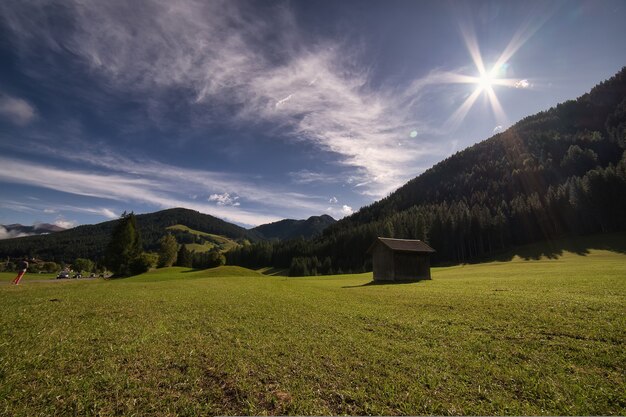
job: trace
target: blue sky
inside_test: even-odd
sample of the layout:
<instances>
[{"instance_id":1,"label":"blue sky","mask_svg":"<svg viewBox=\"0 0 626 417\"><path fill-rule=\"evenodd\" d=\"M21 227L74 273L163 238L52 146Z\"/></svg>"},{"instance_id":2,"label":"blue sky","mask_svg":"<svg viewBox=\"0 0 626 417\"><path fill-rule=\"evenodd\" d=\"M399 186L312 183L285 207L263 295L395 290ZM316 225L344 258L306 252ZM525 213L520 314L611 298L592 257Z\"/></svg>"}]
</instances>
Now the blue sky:
<instances>
[{"instance_id":1,"label":"blue sky","mask_svg":"<svg viewBox=\"0 0 626 417\"><path fill-rule=\"evenodd\" d=\"M286 218L302 218L327 213L338 219L384 196L442 159L507 127L526 116L582 94L626 65L626 3L622 1L490 1L268 1L262 2L167 0L160 1L6 0L0 3L0 224L48 222L66 226L98 222L117 217L122 211L149 212L171 207L188 207L247 227Z\"/></svg>"}]
</instances>

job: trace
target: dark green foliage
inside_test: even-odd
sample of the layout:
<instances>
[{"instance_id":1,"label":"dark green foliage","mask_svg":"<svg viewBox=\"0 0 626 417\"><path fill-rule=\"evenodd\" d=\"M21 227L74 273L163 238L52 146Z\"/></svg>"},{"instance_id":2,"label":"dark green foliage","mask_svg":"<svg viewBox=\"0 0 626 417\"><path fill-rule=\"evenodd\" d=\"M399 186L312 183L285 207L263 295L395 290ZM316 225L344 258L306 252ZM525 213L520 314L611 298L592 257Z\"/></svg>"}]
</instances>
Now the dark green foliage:
<instances>
[{"instance_id":1,"label":"dark green foliage","mask_svg":"<svg viewBox=\"0 0 626 417\"><path fill-rule=\"evenodd\" d=\"M332 274L332 262L330 257L325 257L322 263L317 257L313 256L314 257L294 257L289 268L289 276L298 276L321 275L325 275Z\"/></svg>"},{"instance_id":2,"label":"dark green foliage","mask_svg":"<svg viewBox=\"0 0 626 417\"><path fill-rule=\"evenodd\" d=\"M52 273L60 270L60 266L54 262L44 262L40 264L40 271L46 273Z\"/></svg>"},{"instance_id":3,"label":"dark green foliage","mask_svg":"<svg viewBox=\"0 0 626 417\"><path fill-rule=\"evenodd\" d=\"M572 175L582 175L597 166L598 160L597 154L591 149L584 150L577 145L571 145L561 163L564 173Z\"/></svg>"},{"instance_id":4,"label":"dark green foliage","mask_svg":"<svg viewBox=\"0 0 626 417\"><path fill-rule=\"evenodd\" d=\"M308 265L309 265L308 258L302 257L293 257L289 270L289 276L305 276L312 275L309 269Z\"/></svg>"},{"instance_id":5,"label":"dark green foliage","mask_svg":"<svg viewBox=\"0 0 626 417\"><path fill-rule=\"evenodd\" d=\"M312 272L314 261L331 257L334 272L361 272L372 267L365 251L377 236L425 240L438 252L432 257L435 264L464 262L485 257L513 246L567 236L622 230L626 229L626 158L626 71L625 67L615 76L581 97L524 119L506 131L453 155L412 180L387 197L326 228L322 236L306 241L299 239L272 243L256 243L228 254L228 263L245 266L271 266L290 269L295 275L323 273L317 265Z\"/></svg>"},{"instance_id":6,"label":"dark green foliage","mask_svg":"<svg viewBox=\"0 0 626 417\"><path fill-rule=\"evenodd\" d=\"M130 262L129 270L131 275L138 275L146 272L157 264L158 260L158 255L154 253L142 252Z\"/></svg>"},{"instance_id":7,"label":"dark green foliage","mask_svg":"<svg viewBox=\"0 0 626 417\"><path fill-rule=\"evenodd\" d=\"M78 258L72 263L74 271L78 272L82 272L89 273L93 271L95 266L93 262L93 261L83 258Z\"/></svg>"},{"instance_id":8,"label":"dark green foliage","mask_svg":"<svg viewBox=\"0 0 626 417\"><path fill-rule=\"evenodd\" d=\"M607 118L606 125L606 129L611 139L623 148L626 148L626 97L617 107L613 113Z\"/></svg>"},{"instance_id":9,"label":"dark green foliage","mask_svg":"<svg viewBox=\"0 0 626 417\"><path fill-rule=\"evenodd\" d=\"M212 268L220 266L225 265L226 261L225 255L218 250L212 250L207 252L193 253L192 256L192 267L196 269L203 269Z\"/></svg>"},{"instance_id":10,"label":"dark green foliage","mask_svg":"<svg viewBox=\"0 0 626 417\"><path fill-rule=\"evenodd\" d=\"M129 214L124 213L113 230L106 252L105 259L105 266L117 276L124 276L133 275L133 272L141 268L138 267L138 259L142 253L142 248L141 237L138 229L135 215L132 212Z\"/></svg>"},{"instance_id":11,"label":"dark green foliage","mask_svg":"<svg viewBox=\"0 0 626 417\"><path fill-rule=\"evenodd\" d=\"M236 265L245 266L251 268L255 268L267 266L273 264L275 257L274 252L280 243L273 244L269 242L259 242L254 244L240 246L228 252L227 253L227 263ZM303 239L299 239L294 242L303 242Z\"/></svg>"},{"instance_id":12,"label":"dark green foliage","mask_svg":"<svg viewBox=\"0 0 626 417\"><path fill-rule=\"evenodd\" d=\"M159 240L158 267L170 267L176 262L178 250L178 244L176 238L170 234L167 234Z\"/></svg>"},{"instance_id":13,"label":"dark green foliage","mask_svg":"<svg viewBox=\"0 0 626 417\"><path fill-rule=\"evenodd\" d=\"M8 261L2 262L0 264L0 272L11 272L15 271L17 267L15 263L7 260Z\"/></svg>"},{"instance_id":14,"label":"dark green foliage","mask_svg":"<svg viewBox=\"0 0 626 417\"><path fill-rule=\"evenodd\" d=\"M193 265L193 260L192 253L188 250L184 244L179 246L181 247L180 248L177 255L177 260L175 264L176 266L185 267L192 267Z\"/></svg>"}]
</instances>

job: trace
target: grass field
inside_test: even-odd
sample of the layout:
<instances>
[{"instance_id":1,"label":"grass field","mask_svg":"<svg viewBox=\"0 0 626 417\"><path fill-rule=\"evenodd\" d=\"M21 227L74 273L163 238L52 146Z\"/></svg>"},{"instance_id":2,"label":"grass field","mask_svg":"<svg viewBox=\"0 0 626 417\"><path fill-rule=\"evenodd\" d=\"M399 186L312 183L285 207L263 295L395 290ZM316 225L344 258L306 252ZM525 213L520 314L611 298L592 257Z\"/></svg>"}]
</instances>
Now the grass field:
<instances>
[{"instance_id":1,"label":"grass field","mask_svg":"<svg viewBox=\"0 0 626 417\"><path fill-rule=\"evenodd\" d=\"M433 280L407 284L371 285L371 274L302 278L270 277L235 266L204 271L170 268L123 280L51 283L27 283L19 287L0 284L0 414L25 416L69 414L92 415L331 414L544 414L593 415L626 414L626 254L591 249L585 256L565 252L553 259L519 260L433 269Z\"/></svg>"},{"instance_id":2,"label":"grass field","mask_svg":"<svg viewBox=\"0 0 626 417\"><path fill-rule=\"evenodd\" d=\"M44 273L40 274L30 273L26 273L21 281L22 283L27 281L36 280L44 280L55 279L57 275L56 273ZM5 282L11 282L16 277L17 273L15 272L0 272L0 283Z\"/></svg>"},{"instance_id":3,"label":"grass field","mask_svg":"<svg viewBox=\"0 0 626 417\"><path fill-rule=\"evenodd\" d=\"M184 225L172 225L166 229L182 231L193 235L202 236L209 239L211 241L206 241L200 244L196 243L185 244L187 250L198 252L208 252L216 246L218 246L222 252L226 252L232 248L238 246L238 243L226 237L222 236L199 231L190 228Z\"/></svg>"}]
</instances>

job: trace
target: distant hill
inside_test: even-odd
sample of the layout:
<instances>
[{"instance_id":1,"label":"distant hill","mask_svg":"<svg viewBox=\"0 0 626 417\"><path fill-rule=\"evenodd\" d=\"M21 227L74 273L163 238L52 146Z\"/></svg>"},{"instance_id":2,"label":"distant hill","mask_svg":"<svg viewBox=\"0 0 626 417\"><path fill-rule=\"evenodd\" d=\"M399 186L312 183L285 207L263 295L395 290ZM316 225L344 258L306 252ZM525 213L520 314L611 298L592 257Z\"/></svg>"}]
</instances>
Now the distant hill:
<instances>
[{"instance_id":1,"label":"distant hill","mask_svg":"<svg viewBox=\"0 0 626 417\"><path fill-rule=\"evenodd\" d=\"M15 257L27 255L49 260L70 262L79 257L97 260L101 259L110 238L111 232L117 220L113 220L93 225L84 225L52 234L9 239L0 241L0 257ZM137 223L140 230L145 250L156 250L158 246L158 240L168 232L167 228L176 225L184 226L192 230L213 235L223 236L233 240L246 240L254 242L263 238L257 233L224 221L218 218L192 210L181 208L174 208L153 213L136 215Z\"/></svg>"},{"instance_id":2,"label":"distant hill","mask_svg":"<svg viewBox=\"0 0 626 417\"><path fill-rule=\"evenodd\" d=\"M239 245L237 242L229 238L218 235L195 230L183 225L177 224L166 228L167 231L175 236L178 243L185 244L188 251L205 252L215 249L219 250L221 252L225 252Z\"/></svg>"},{"instance_id":3,"label":"distant hill","mask_svg":"<svg viewBox=\"0 0 626 417\"><path fill-rule=\"evenodd\" d=\"M299 220L287 219L255 227L252 230L257 232L267 239L270 240L274 239L279 240L292 239L300 237L305 238L311 238L320 234L329 226L335 223L335 219L328 215L322 215L320 216L312 216L305 220Z\"/></svg>"},{"instance_id":4,"label":"distant hill","mask_svg":"<svg viewBox=\"0 0 626 417\"><path fill-rule=\"evenodd\" d=\"M426 240L436 251L434 263L456 263L486 257L519 245L571 236L626 230L626 85L626 67L576 100L570 100L520 121L507 130L451 156L413 179L385 198L366 207L326 228L321 236L308 242L281 241L268 248L263 243L240 251L229 258L243 266L255 266L260 258L267 265L287 269L294 258L301 257L314 269L329 257L334 271L357 272L372 268L365 251L376 236Z\"/></svg>"},{"instance_id":5,"label":"distant hill","mask_svg":"<svg viewBox=\"0 0 626 417\"><path fill-rule=\"evenodd\" d=\"M7 239L11 238L28 236L46 234L62 231L66 229L53 224L43 223L36 223L36 224L29 226L18 224L0 225L0 239Z\"/></svg>"}]
</instances>

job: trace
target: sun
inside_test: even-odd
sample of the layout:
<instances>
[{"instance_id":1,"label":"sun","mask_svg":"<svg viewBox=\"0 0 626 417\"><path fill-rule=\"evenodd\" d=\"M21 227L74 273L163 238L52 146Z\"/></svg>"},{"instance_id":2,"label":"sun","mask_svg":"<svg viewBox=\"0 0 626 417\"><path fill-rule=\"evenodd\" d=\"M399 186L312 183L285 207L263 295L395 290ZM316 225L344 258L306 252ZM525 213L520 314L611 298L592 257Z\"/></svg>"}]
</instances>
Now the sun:
<instances>
[{"instance_id":1,"label":"sun","mask_svg":"<svg viewBox=\"0 0 626 417\"><path fill-rule=\"evenodd\" d=\"M529 27L524 27L515 34L505 49L489 68L485 65L473 28L461 26L461 32L466 46L476 68L475 76L451 72L445 74L442 83L449 83L470 84L474 86L474 90L470 93L452 115L446 120L445 124L448 128L453 129L459 126L475 103L481 96L485 97L495 117L497 124L502 126L506 125L508 120L496 93L497 87L520 88L528 88L531 84L525 79L506 78L510 71L510 65L508 61L537 28L527 33Z\"/></svg>"},{"instance_id":2,"label":"sun","mask_svg":"<svg viewBox=\"0 0 626 417\"><path fill-rule=\"evenodd\" d=\"M493 85L496 78L493 74L492 72L485 72L477 79L478 89L481 91L485 91L491 89Z\"/></svg>"}]
</instances>

